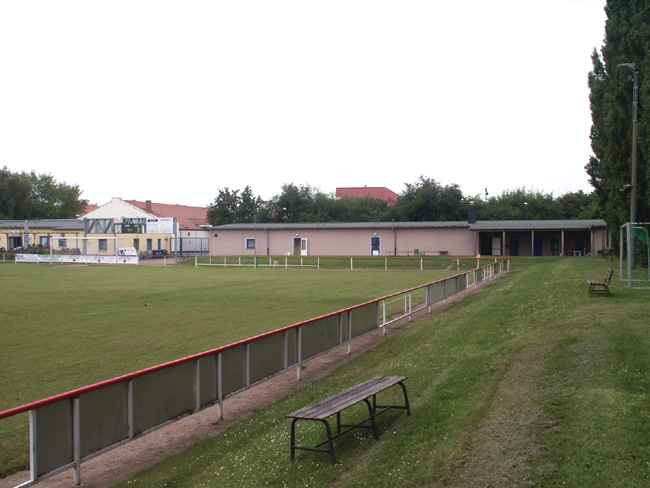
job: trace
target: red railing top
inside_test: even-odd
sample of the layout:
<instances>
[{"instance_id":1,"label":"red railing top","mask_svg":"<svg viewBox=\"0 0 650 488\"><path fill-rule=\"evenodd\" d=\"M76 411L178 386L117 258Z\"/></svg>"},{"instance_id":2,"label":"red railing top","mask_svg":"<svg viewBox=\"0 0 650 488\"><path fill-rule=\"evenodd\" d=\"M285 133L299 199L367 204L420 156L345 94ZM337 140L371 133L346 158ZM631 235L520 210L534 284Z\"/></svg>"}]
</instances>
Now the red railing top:
<instances>
[{"instance_id":1,"label":"red railing top","mask_svg":"<svg viewBox=\"0 0 650 488\"><path fill-rule=\"evenodd\" d=\"M74 398L101 388L128 381L141 376L219 353L297 328L309 325L315 322L345 313L407 293L465 275L468 272L462 272L433 281L421 284L367 301L281 327L221 346L142 369L91 384L5 410L0 412L0 419L17 415L25 412L43 407L61 400Z\"/></svg>"}]
</instances>

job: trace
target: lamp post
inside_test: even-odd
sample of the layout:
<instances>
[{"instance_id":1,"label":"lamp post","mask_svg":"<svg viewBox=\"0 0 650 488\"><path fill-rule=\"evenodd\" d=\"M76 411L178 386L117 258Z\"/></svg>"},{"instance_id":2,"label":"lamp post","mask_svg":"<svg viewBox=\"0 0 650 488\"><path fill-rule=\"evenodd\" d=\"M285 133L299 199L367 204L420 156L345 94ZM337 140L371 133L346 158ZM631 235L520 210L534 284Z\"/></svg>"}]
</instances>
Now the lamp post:
<instances>
[{"instance_id":1,"label":"lamp post","mask_svg":"<svg viewBox=\"0 0 650 488\"><path fill-rule=\"evenodd\" d=\"M636 64L632 63L622 63L617 66L619 68L627 68L632 70L633 78L633 101L632 124L632 146L631 169L631 182L630 205L630 222L634 224L637 220L637 184L638 162L637 156L638 148L638 107L639 85L639 73Z\"/></svg>"}]
</instances>

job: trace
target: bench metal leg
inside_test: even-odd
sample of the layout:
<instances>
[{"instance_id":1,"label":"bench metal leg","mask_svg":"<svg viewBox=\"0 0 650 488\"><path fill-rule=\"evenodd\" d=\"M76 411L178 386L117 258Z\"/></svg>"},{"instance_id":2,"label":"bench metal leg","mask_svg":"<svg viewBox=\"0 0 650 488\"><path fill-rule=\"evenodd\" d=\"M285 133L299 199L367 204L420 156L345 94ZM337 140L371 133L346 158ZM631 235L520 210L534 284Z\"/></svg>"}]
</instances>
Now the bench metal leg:
<instances>
[{"instance_id":1,"label":"bench metal leg","mask_svg":"<svg viewBox=\"0 0 650 488\"><path fill-rule=\"evenodd\" d=\"M341 430L341 413L339 412L336 413L337 427L337 434L340 434Z\"/></svg>"},{"instance_id":2,"label":"bench metal leg","mask_svg":"<svg viewBox=\"0 0 650 488\"><path fill-rule=\"evenodd\" d=\"M368 408L369 414L369 418L371 425L374 439L379 439L379 436L377 427L375 419L375 412L371 402L367 399L362 400L365 402Z\"/></svg>"},{"instance_id":3,"label":"bench metal leg","mask_svg":"<svg viewBox=\"0 0 650 488\"><path fill-rule=\"evenodd\" d=\"M321 420L324 424L326 429L328 450L332 464L336 464L336 458L335 451L332 438L332 434L330 426L328 421L326 420Z\"/></svg>"},{"instance_id":4,"label":"bench metal leg","mask_svg":"<svg viewBox=\"0 0 650 488\"><path fill-rule=\"evenodd\" d=\"M403 382L400 382L399 384L402 390L406 409L407 413L407 415L411 415L410 403L409 401L406 387Z\"/></svg>"},{"instance_id":5,"label":"bench metal leg","mask_svg":"<svg viewBox=\"0 0 650 488\"><path fill-rule=\"evenodd\" d=\"M290 445L290 458L292 462L295 460L295 449L296 445L295 438L296 422L297 424L298 419L293 419L291 423Z\"/></svg>"}]
</instances>

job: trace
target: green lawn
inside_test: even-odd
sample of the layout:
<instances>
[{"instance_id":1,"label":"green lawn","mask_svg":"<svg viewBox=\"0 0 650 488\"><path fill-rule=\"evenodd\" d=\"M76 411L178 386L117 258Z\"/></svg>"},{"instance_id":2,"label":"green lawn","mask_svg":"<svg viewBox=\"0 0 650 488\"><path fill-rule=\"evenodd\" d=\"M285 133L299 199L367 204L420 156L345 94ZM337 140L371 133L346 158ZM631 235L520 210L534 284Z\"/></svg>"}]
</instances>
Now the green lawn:
<instances>
[{"instance_id":1,"label":"green lawn","mask_svg":"<svg viewBox=\"0 0 650 488\"><path fill-rule=\"evenodd\" d=\"M453 273L448 259L439 260L436 269L381 272L355 272L300 269L228 269L186 266L152 267L90 267L11 264L0 265L0 372L0 410L184 355L198 352L277 327ZM0 476L27 466L27 416L22 416L0 421Z\"/></svg>"},{"instance_id":2,"label":"green lawn","mask_svg":"<svg viewBox=\"0 0 650 488\"><path fill-rule=\"evenodd\" d=\"M587 297L585 280L604 277L608 264L606 260L587 258L515 260L513 274L445 312L425 318L321 381L310 384L304 390L233 426L225 435L207 441L148 470L122 486L126 487L265 486L335 487L506 486L633 487L650 486L650 293L621 288L615 280L613 297ZM337 444L340 463L332 467L324 456L300 452L296 464L289 463L287 413L365 379L382 374L407 374L414 415L393 414L380 417L381 441L360 434L341 439ZM321 435L316 427L300 429L300 438L313 441ZM349 414L358 417L364 413L361 407Z\"/></svg>"}]
</instances>

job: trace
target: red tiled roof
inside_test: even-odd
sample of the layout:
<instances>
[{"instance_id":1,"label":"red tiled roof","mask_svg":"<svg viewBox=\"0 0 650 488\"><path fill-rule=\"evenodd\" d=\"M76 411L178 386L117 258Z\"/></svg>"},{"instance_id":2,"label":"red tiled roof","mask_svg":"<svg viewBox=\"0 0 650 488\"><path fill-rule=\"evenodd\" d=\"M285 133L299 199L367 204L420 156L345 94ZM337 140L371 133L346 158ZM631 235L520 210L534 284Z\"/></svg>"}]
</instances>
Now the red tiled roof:
<instances>
[{"instance_id":1,"label":"red tiled roof","mask_svg":"<svg viewBox=\"0 0 650 488\"><path fill-rule=\"evenodd\" d=\"M133 200L124 200L128 203L159 217L174 217L179 221L181 229L192 230L199 230L201 225L208 224L207 211L207 207L199 207L173 204L169 204L150 202L150 208L148 208L148 202Z\"/></svg>"},{"instance_id":2,"label":"red tiled roof","mask_svg":"<svg viewBox=\"0 0 650 488\"><path fill-rule=\"evenodd\" d=\"M341 187L336 189L336 198L372 198L382 200L391 205L397 203L400 195L385 187Z\"/></svg>"},{"instance_id":3,"label":"red tiled roof","mask_svg":"<svg viewBox=\"0 0 650 488\"><path fill-rule=\"evenodd\" d=\"M84 215L92 211L96 210L99 206L96 204L87 204L85 208L82 213L82 215Z\"/></svg>"}]
</instances>

